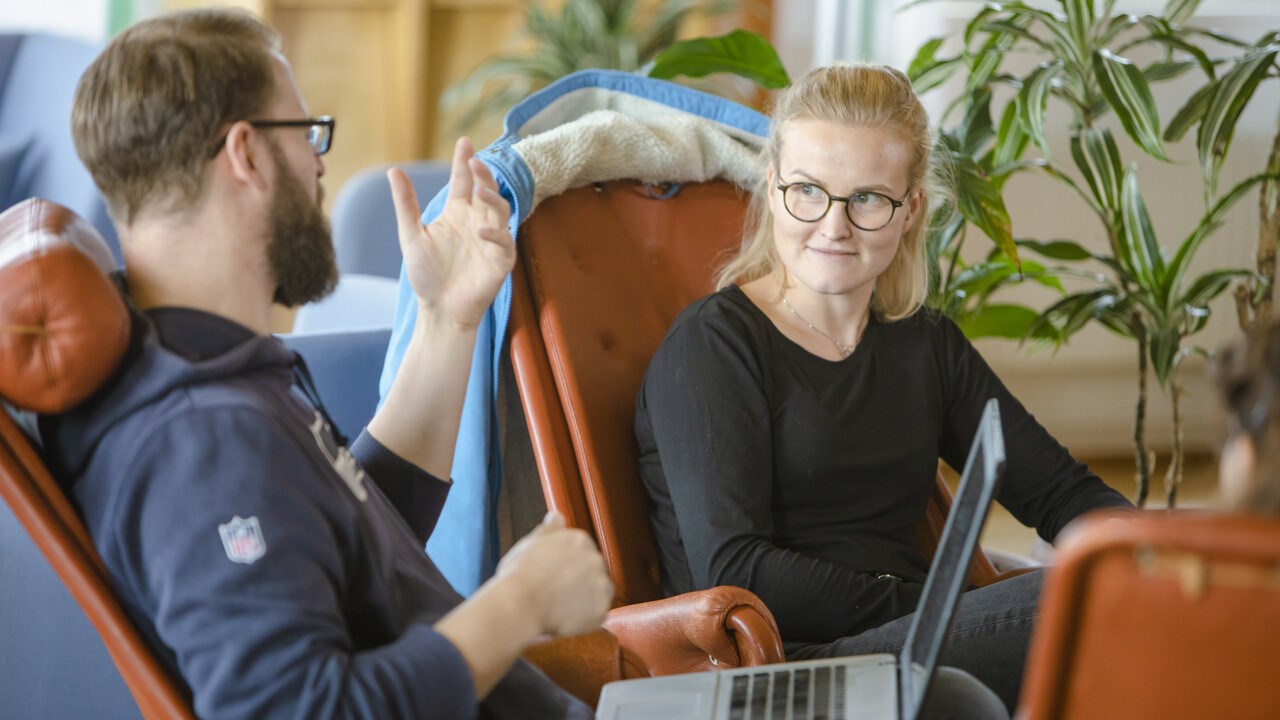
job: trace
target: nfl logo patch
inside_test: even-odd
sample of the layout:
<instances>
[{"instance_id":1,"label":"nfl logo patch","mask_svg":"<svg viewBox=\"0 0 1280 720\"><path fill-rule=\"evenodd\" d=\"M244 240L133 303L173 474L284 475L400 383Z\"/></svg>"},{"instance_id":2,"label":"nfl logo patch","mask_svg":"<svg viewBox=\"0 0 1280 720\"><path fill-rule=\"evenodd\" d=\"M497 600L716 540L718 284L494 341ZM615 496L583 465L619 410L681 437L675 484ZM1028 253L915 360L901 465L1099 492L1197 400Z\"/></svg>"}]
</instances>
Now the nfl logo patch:
<instances>
[{"instance_id":1,"label":"nfl logo patch","mask_svg":"<svg viewBox=\"0 0 1280 720\"><path fill-rule=\"evenodd\" d=\"M234 562L246 564L251 564L260 558L265 554L266 548L258 519L254 515L246 520L236 515L229 523L219 525L219 531L227 557Z\"/></svg>"}]
</instances>

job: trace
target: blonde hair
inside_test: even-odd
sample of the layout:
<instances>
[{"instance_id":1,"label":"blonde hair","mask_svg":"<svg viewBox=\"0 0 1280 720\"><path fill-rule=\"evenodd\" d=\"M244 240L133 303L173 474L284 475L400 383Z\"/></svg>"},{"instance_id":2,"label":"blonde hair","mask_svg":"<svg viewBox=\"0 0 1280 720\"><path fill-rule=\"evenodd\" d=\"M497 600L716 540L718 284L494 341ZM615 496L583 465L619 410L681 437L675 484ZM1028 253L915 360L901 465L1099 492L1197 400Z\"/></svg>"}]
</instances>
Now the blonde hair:
<instances>
[{"instance_id":1,"label":"blonde hair","mask_svg":"<svg viewBox=\"0 0 1280 720\"><path fill-rule=\"evenodd\" d=\"M861 64L840 64L811 70L778 97L771 113L772 123L769 141L762 151L765 167L775 166L780 155L782 133L789 122L799 119L817 119L851 127L882 128L895 132L911 145L915 155L907 176L912 190L923 190L920 215L903 237L896 256L877 280L871 308L880 320L891 321L908 317L923 305L927 292L928 274L925 243L930 208L943 193L932 155L934 137L925 111L905 74L888 66ZM717 272L717 290L733 283L745 283L773 273L781 273L782 267L775 248L768 197L767 176L762 176L752 191L743 240L737 255Z\"/></svg>"}]
</instances>

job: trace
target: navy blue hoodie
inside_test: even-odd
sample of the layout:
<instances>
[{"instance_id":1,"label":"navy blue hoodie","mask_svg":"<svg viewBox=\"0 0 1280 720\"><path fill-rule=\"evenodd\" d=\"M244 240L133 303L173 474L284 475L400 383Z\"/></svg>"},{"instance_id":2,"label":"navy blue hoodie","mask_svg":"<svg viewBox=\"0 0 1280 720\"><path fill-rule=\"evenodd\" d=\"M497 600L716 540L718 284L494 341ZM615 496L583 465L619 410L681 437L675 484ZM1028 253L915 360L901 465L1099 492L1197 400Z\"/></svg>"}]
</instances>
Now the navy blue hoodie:
<instances>
[{"instance_id":1,"label":"navy blue hoodie","mask_svg":"<svg viewBox=\"0 0 1280 720\"><path fill-rule=\"evenodd\" d=\"M126 609L154 650L188 685L200 717L381 718L590 718L591 712L527 663L518 661L477 710L471 676L460 653L431 625L462 601L422 551L446 496L449 485L402 460L362 432L349 451L336 442L323 414L295 388L296 355L273 337L261 336L225 318L189 309L167 308L134 314L133 337L125 362L105 388L69 414L42 419L41 433L51 467L74 497Z\"/></svg>"}]
</instances>

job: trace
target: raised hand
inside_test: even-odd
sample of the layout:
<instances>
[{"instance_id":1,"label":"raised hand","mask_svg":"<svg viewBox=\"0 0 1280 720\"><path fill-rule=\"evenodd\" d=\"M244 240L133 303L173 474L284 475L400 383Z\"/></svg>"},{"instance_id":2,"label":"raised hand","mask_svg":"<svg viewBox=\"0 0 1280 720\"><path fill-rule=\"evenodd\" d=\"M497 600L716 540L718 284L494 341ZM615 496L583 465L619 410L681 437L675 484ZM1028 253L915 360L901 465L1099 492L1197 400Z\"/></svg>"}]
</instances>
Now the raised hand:
<instances>
[{"instance_id":1,"label":"raised hand","mask_svg":"<svg viewBox=\"0 0 1280 720\"><path fill-rule=\"evenodd\" d=\"M429 225L422 224L419 203L411 183L401 170L395 167L388 172L397 218L400 243L408 279L423 309L438 313L445 319L463 327L474 327L479 322L515 262L515 249L508 227L510 208L498 191L496 182L486 166L476 158L470 140L464 137L457 140L452 164L449 191L442 214Z\"/></svg>"}]
</instances>

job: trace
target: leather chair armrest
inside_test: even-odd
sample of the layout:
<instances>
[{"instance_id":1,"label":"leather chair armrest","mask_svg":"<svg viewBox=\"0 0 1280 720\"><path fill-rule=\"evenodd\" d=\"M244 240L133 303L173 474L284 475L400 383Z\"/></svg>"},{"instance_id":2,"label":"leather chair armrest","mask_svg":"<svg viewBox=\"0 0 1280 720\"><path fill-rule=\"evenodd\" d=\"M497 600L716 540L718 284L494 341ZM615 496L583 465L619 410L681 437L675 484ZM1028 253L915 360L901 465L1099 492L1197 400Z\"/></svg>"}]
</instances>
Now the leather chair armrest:
<instances>
[{"instance_id":1,"label":"leather chair armrest","mask_svg":"<svg viewBox=\"0 0 1280 720\"><path fill-rule=\"evenodd\" d=\"M618 639L608 632L601 630L575 637L549 639L528 648L522 657L536 666L561 687L591 707L595 708L603 685L612 681L636 676L639 665L620 648ZM624 673L624 664L630 665L630 674Z\"/></svg>"},{"instance_id":2,"label":"leather chair armrest","mask_svg":"<svg viewBox=\"0 0 1280 720\"><path fill-rule=\"evenodd\" d=\"M617 637L620 644L641 663L642 675L664 675L783 662L785 658L776 623L770 612L755 595L741 588L722 586L689 593L670 598L616 608L609 613L604 623L604 628Z\"/></svg>"}]
</instances>

